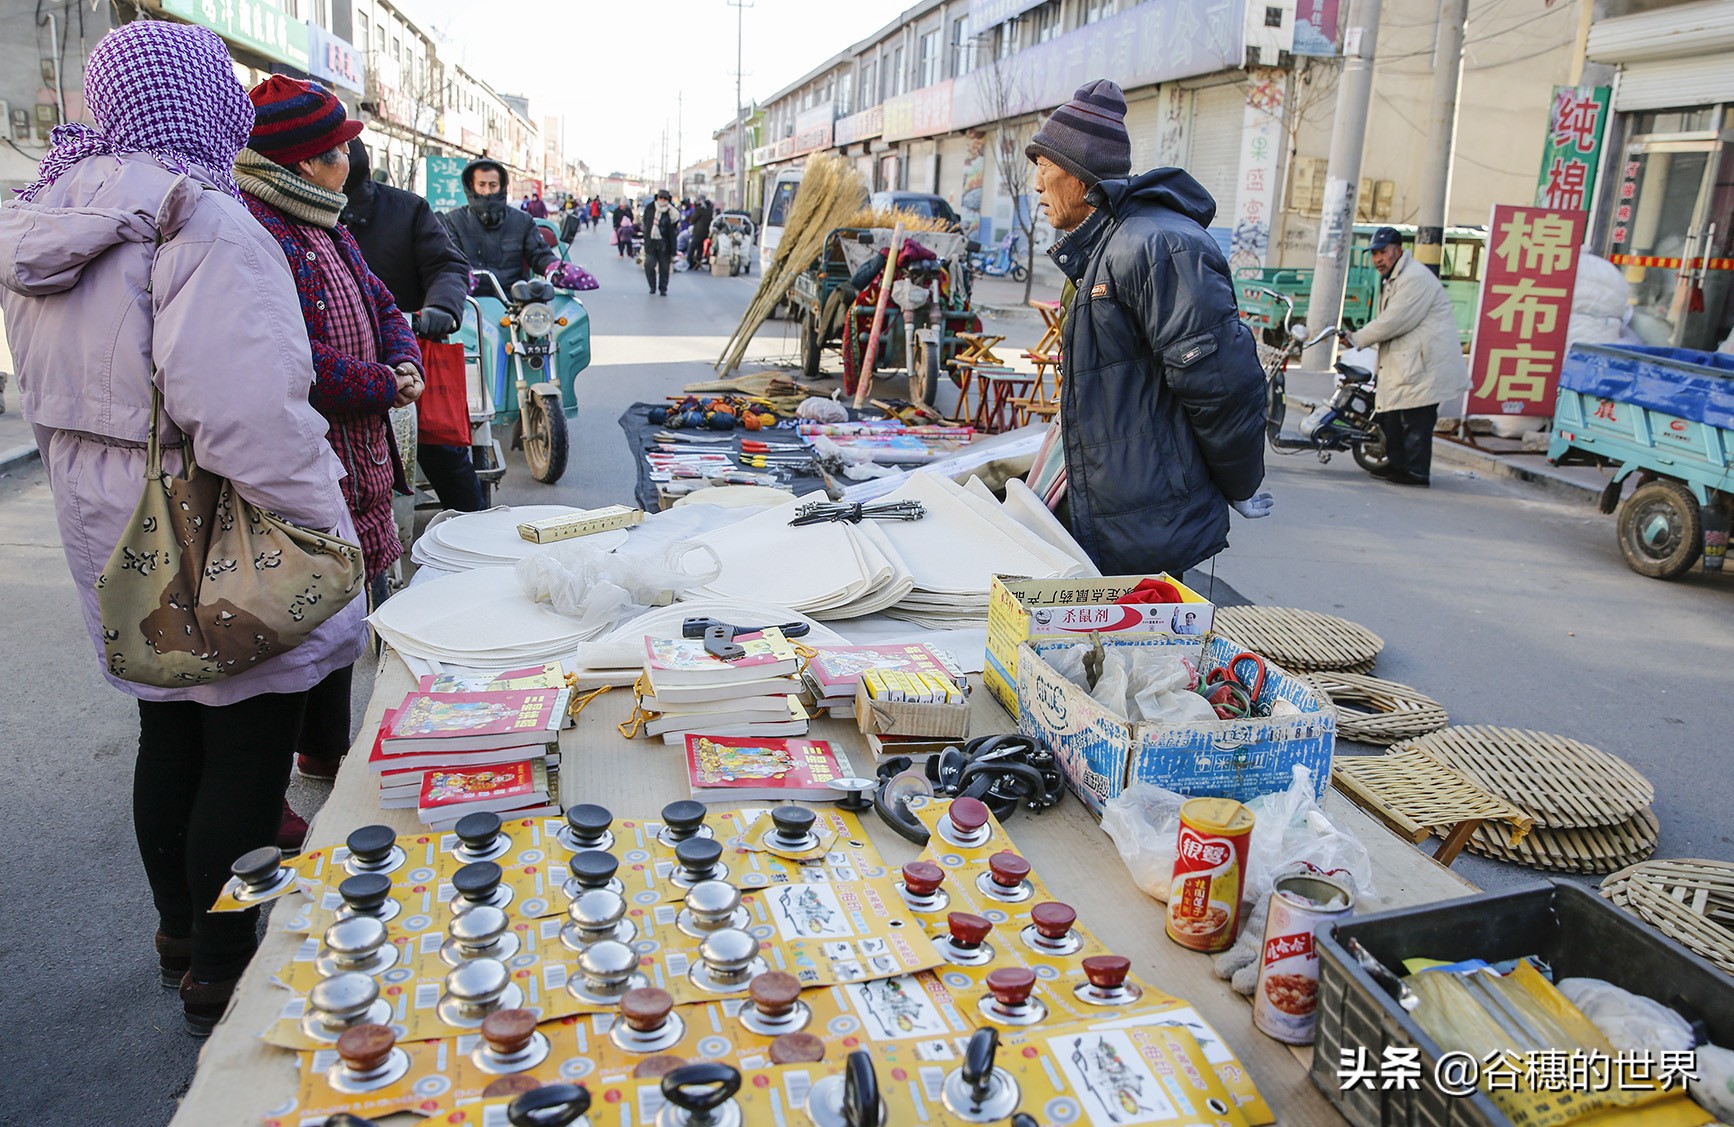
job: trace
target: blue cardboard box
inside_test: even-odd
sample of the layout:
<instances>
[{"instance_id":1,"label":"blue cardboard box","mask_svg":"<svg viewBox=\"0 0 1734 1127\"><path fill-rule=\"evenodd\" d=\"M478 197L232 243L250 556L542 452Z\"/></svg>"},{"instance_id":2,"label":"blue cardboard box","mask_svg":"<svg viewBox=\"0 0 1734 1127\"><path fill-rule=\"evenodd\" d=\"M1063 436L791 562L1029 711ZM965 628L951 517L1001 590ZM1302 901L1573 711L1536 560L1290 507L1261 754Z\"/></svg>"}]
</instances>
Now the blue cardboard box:
<instances>
[{"instance_id":1,"label":"blue cardboard box","mask_svg":"<svg viewBox=\"0 0 1734 1127\"><path fill-rule=\"evenodd\" d=\"M1042 656L1063 647L1058 643L1020 647L1016 673L1019 731L1044 740L1053 750L1071 788L1098 819L1105 804L1132 782L1148 782L1191 797L1226 797L1242 801L1287 789L1296 763L1311 768L1321 798L1329 780L1334 749L1335 714L1324 700L1291 674L1267 664L1268 676L1257 702L1265 710L1279 697L1299 708L1299 715L1214 721L1187 725L1129 721L1098 704L1085 690L1054 670ZM1104 638L1104 646L1159 646L1195 660L1202 675L1229 662L1241 648L1213 634L1202 638L1176 637L1115 640Z\"/></svg>"}]
</instances>

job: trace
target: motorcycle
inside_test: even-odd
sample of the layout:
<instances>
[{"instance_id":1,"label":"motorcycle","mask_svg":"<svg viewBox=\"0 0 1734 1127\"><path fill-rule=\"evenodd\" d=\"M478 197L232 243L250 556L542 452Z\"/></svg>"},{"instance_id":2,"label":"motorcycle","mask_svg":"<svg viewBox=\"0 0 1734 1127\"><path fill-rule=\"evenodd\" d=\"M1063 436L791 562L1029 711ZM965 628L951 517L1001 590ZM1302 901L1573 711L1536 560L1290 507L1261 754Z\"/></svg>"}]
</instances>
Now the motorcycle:
<instances>
[{"instance_id":1,"label":"motorcycle","mask_svg":"<svg viewBox=\"0 0 1734 1127\"><path fill-rule=\"evenodd\" d=\"M1284 306L1282 328L1284 343L1281 347L1259 346L1267 355L1265 370L1267 382L1267 439L1272 450L1284 454L1308 451L1316 453L1321 463L1329 463L1333 451L1349 450L1357 463L1370 473L1383 473L1390 466L1384 435L1372 418L1377 406L1373 372L1341 360L1336 362L1333 393L1327 403L1304 403L1311 411L1298 425L1299 438L1282 433L1287 414L1286 373L1290 361L1335 333L1347 343L1347 336L1337 327L1323 329L1309 341L1305 324L1292 325L1293 299L1274 290L1260 288L1261 293Z\"/></svg>"},{"instance_id":2,"label":"motorcycle","mask_svg":"<svg viewBox=\"0 0 1734 1127\"><path fill-rule=\"evenodd\" d=\"M933 321L940 299L939 289L945 264L940 259L923 259L910 262L893 285L892 300L902 312L904 324L904 338L911 399L924 406L932 407L944 369L941 360L943 327Z\"/></svg>"},{"instance_id":3,"label":"motorcycle","mask_svg":"<svg viewBox=\"0 0 1734 1127\"><path fill-rule=\"evenodd\" d=\"M467 316L457 335L465 343L466 367L475 364L486 399L494 407L493 424L511 428L511 448L523 450L533 477L546 484L560 480L569 457L568 418L577 414L572 379L589 363L588 316L580 300L559 291L548 280L538 277L514 283L509 294L492 271L475 271L481 292L465 299L475 319L473 329Z\"/></svg>"},{"instance_id":4,"label":"motorcycle","mask_svg":"<svg viewBox=\"0 0 1734 1127\"><path fill-rule=\"evenodd\" d=\"M739 217L730 216L725 213L718 215L711 229L709 256L714 274L719 270L714 264L720 262L731 277L750 271L749 234L749 221Z\"/></svg>"},{"instance_id":5,"label":"motorcycle","mask_svg":"<svg viewBox=\"0 0 1734 1127\"><path fill-rule=\"evenodd\" d=\"M992 277L1010 277L1016 281L1023 281L1028 273L1026 267L1018 258L1018 233L1014 231L1007 234L994 252L982 251L978 243L971 243L970 264L975 272Z\"/></svg>"}]
</instances>

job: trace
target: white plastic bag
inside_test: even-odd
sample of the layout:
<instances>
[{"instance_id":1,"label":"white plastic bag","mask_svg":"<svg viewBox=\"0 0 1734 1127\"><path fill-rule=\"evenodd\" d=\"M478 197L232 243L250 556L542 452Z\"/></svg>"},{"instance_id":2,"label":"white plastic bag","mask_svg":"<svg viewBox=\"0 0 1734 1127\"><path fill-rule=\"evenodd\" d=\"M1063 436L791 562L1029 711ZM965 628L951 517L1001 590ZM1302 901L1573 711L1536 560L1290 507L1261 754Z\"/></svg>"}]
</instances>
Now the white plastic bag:
<instances>
[{"instance_id":1,"label":"white plastic bag","mask_svg":"<svg viewBox=\"0 0 1734 1127\"><path fill-rule=\"evenodd\" d=\"M713 580L720 572L720 562L708 544L686 542L673 544L658 558L652 553L632 552L630 544L615 552L603 552L579 539L557 542L519 561L515 570L521 588L533 601L549 603L555 611L578 620L580 637L593 640L626 619L638 616L653 606L665 605L681 594ZM681 561L701 550L710 557L711 566L700 573L681 569Z\"/></svg>"},{"instance_id":2,"label":"white plastic bag","mask_svg":"<svg viewBox=\"0 0 1734 1127\"><path fill-rule=\"evenodd\" d=\"M1179 826L1179 810L1186 797L1175 792L1146 783L1133 783L1105 805L1101 822L1102 828L1113 840L1136 885L1159 901L1167 903L1173 874Z\"/></svg>"},{"instance_id":3,"label":"white plastic bag","mask_svg":"<svg viewBox=\"0 0 1734 1127\"><path fill-rule=\"evenodd\" d=\"M1734 1122L1734 1051L1708 1044L1697 1047L1696 1066L1698 1079L1690 1083L1689 1090L1692 1097L1699 1105L1716 1116L1723 1123Z\"/></svg>"},{"instance_id":4,"label":"white plastic bag","mask_svg":"<svg viewBox=\"0 0 1734 1127\"><path fill-rule=\"evenodd\" d=\"M1650 998L1635 994L1600 979L1580 977L1563 979L1555 983L1558 989L1607 1039L1619 1052L1656 1054L1665 1051L1683 1051L1693 1048L1695 1038L1690 1024L1675 1011Z\"/></svg>"}]
</instances>

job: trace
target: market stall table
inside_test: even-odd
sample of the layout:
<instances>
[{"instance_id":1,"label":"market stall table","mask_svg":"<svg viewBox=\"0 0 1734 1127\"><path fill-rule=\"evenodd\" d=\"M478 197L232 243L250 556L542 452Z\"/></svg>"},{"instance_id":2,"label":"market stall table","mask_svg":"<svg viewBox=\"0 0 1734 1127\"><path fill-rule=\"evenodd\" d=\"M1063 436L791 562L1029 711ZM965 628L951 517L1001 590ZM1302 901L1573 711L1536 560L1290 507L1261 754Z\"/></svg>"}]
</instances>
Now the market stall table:
<instances>
[{"instance_id":1,"label":"market stall table","mask_svg":"<svg viewBox=\"0 0 1734 1127\"><path fill-rule=\"evenodd\" d=\"M1285 1126L1343 1122L1306 1076L1311 1051L1284 1046L1253 1029L1249 1004L1211 974L1208 957L1179 947L1165 936L1162 907L1135 888L1111 842L1076 799L1069 798L1039 817L1021 813L1009 820L1007 831L1057 894L1063 895L1103 943L1132 960L1134 969L1153 985L1186 999L1225 1037ZM288 960L304 938L272 927L240 984L233 1005L201 1053L198 1069L172 1123L181 1127L259 1123L291 1103L296 1085L295 1055L258 1039L289 997L270 982L274 971ZM630 709L630 694L622 689L599 697L562 736L561 803L600 802L621 816L653 815L667 802L689 797L682 753L672 747L640 741L627 748L614 727ZM384 707L396 705L415 683L407 667L389 650L383 658L360 735L307 839L309 849L337 844L360 825L383 823L404 834L422 831L413 810L380 810L375 778L364 762ZM1463 896L1475 887L1419 853L1332 791L1324 801L1328 815L1367 844L1379 895L1367 909L1394 907ZM848 753L857 769L872 773L862 738L851 722L819 718L810 734ZM988 693L977 691L972 722L976 734L1010 730L1014 724ZM918 850L871 817L868 835L890 864L913 860ZM414 1123L416 1118L401 1114L386 1122Z\"/></svg>"}]
</instances>

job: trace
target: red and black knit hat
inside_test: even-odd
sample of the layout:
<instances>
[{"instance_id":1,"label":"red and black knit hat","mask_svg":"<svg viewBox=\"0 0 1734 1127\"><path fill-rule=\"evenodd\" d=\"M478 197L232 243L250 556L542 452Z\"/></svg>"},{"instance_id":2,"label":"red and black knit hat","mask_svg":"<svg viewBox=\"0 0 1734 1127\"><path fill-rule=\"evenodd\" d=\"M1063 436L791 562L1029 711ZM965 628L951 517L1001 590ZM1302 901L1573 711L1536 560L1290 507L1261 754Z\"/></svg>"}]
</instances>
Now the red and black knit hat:
<instances>
[{"instance_id":1,"label":"red and black knit hat","mask_svg":"<svg viewBox=\"0 0 1734 1127\"><path fill-rule=\"evenodd\" d=\"M344 146L363 131L363 123L347 118L342 104L333 94L316 84L280 75L274 75L249 91L249 97L256 110L256 119L247 147L278 164L289 167L335 148Z\"/></svg>"}]
</instances>

